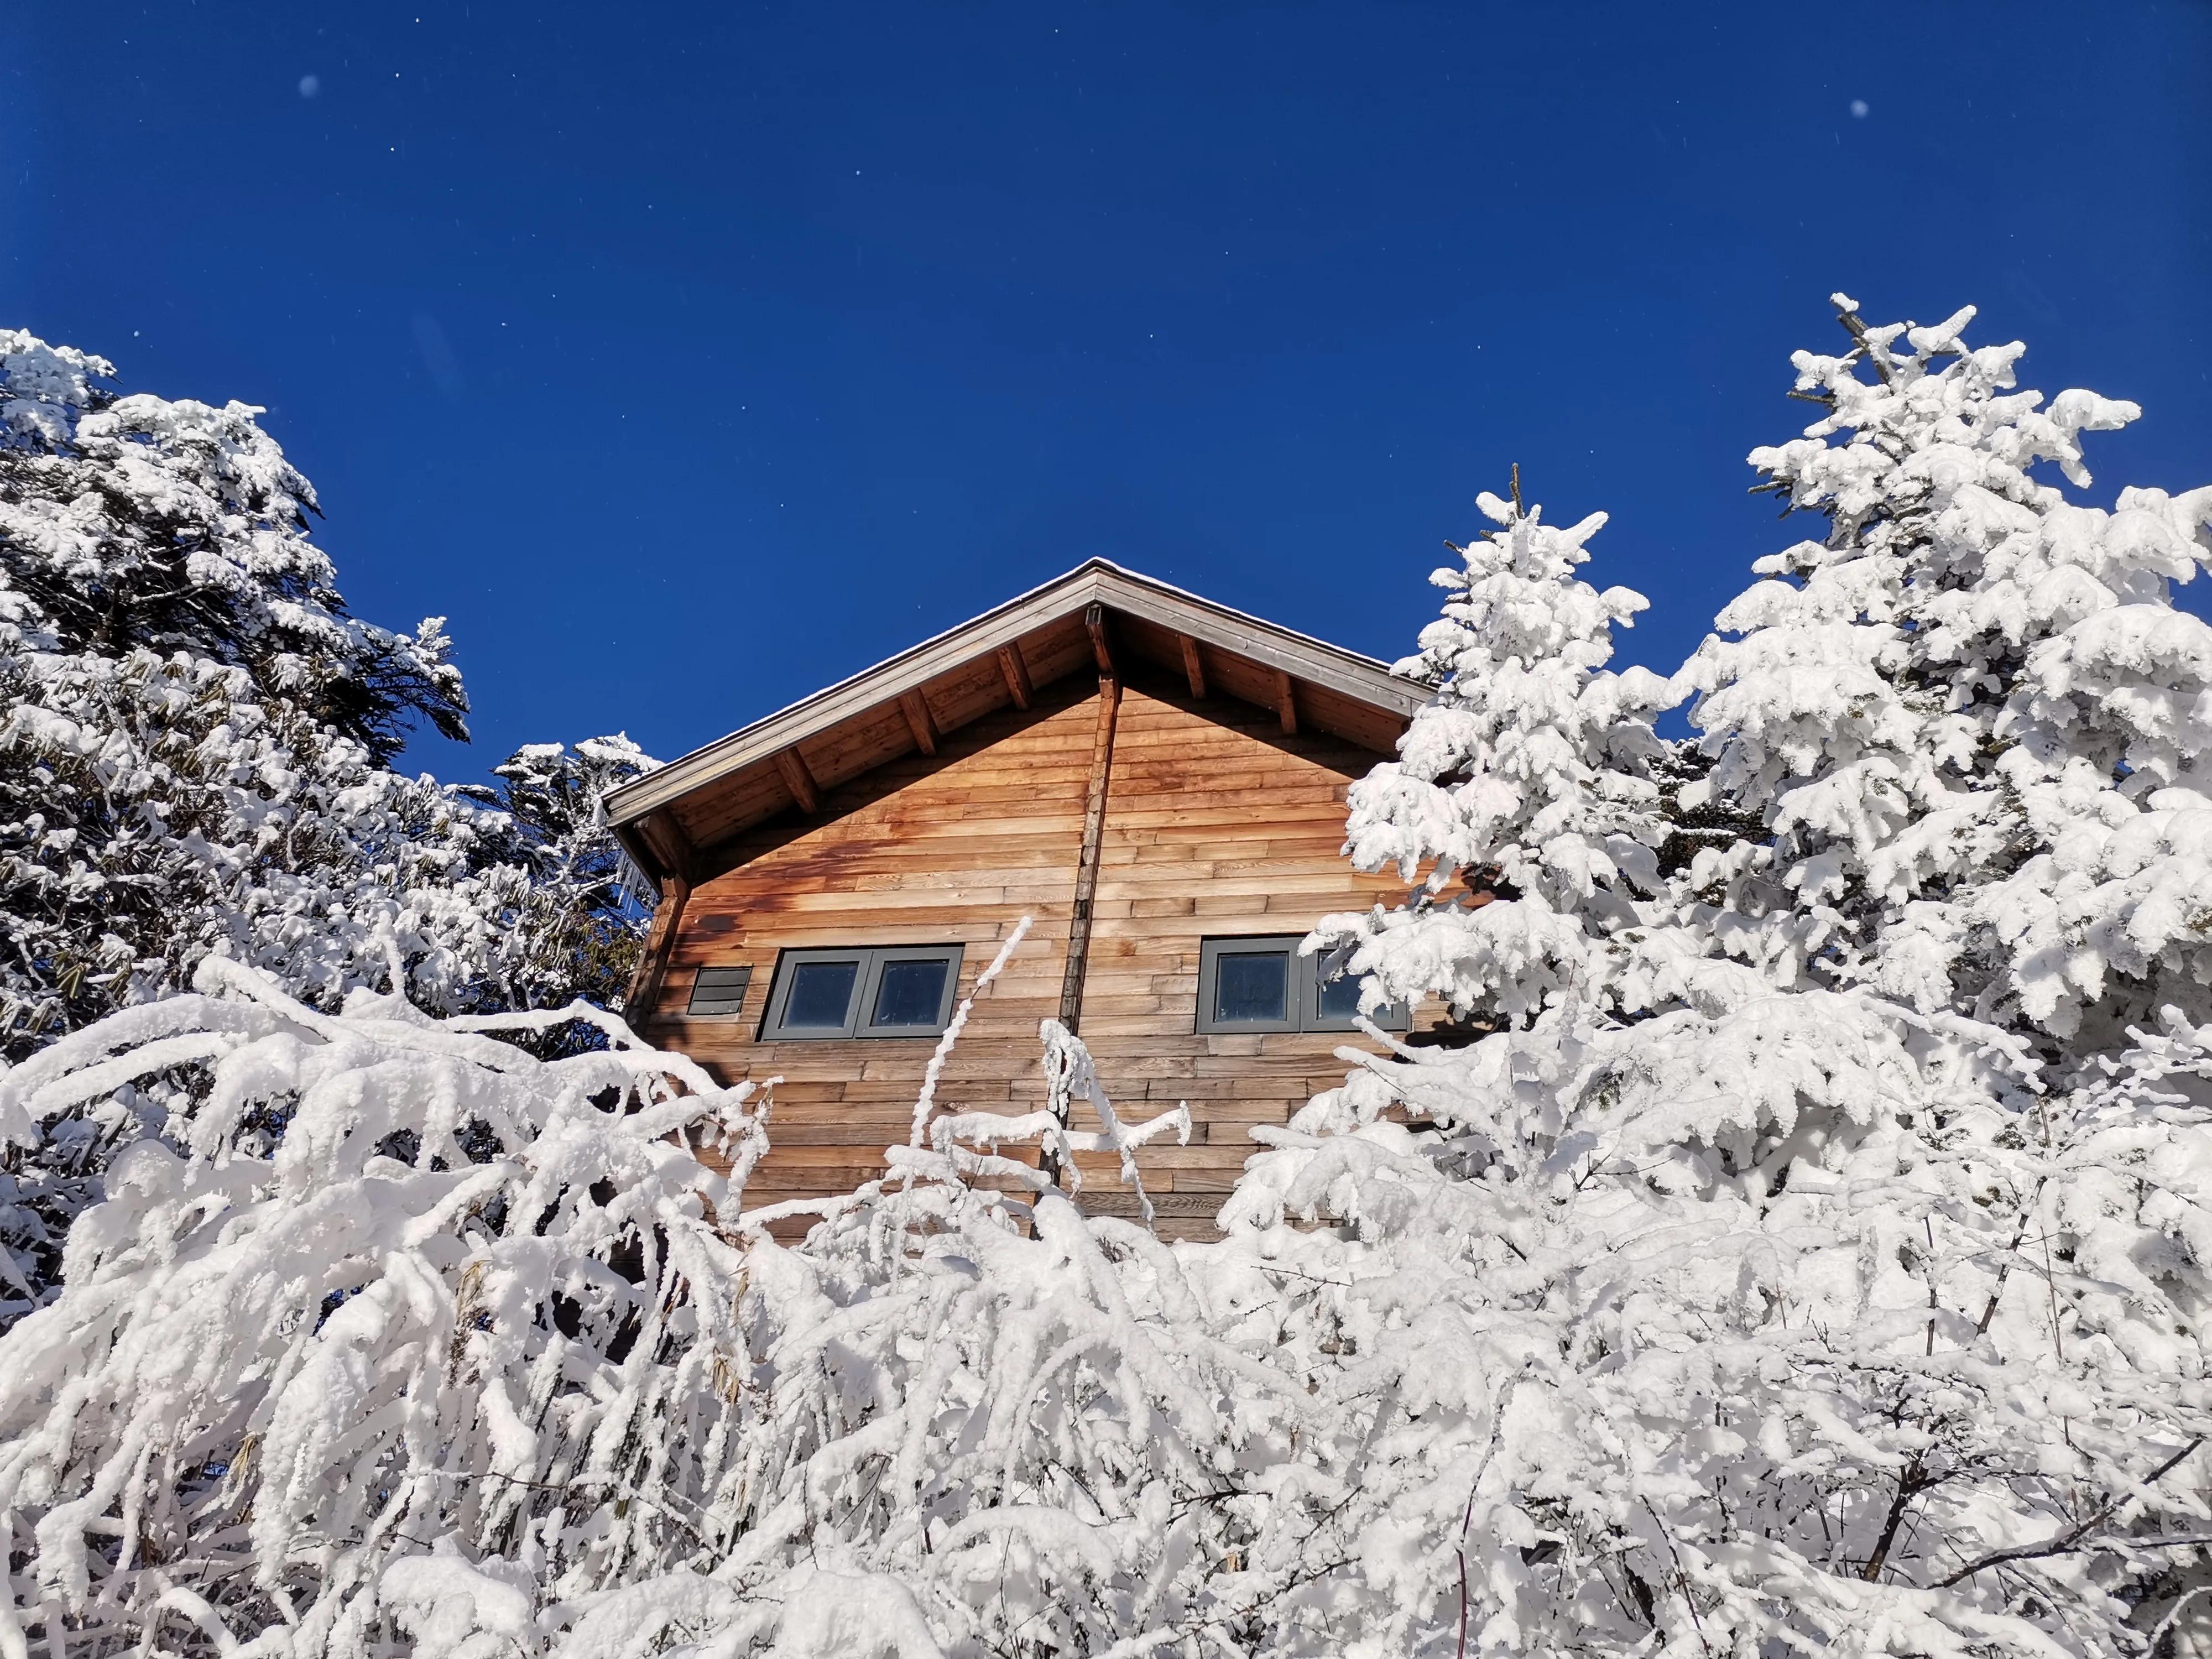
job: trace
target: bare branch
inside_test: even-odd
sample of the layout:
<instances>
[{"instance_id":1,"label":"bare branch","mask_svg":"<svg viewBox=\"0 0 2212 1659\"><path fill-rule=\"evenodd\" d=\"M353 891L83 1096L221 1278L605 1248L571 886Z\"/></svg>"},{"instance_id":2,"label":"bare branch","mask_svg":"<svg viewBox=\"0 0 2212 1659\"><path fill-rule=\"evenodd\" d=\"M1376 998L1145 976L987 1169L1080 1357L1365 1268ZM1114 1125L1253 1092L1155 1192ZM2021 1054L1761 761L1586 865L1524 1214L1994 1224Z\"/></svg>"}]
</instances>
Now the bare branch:
<instances>
[{"instance_id":1,"label":"bare branch","mask_svg":"<svg viewBox=\"0 0 2212 1659\"><path fill-rule=\"evenodd\" d=\"M2021 1547L1985 1555L1940 1582L1937 1587L1948 1589L1990 1567L2014 1561L2043 1559L2065 1553L2080 1546L2134 1493L2157 1482L2204 1444L2206 1437L2199 1435L2128 1491L2112 1498L2087 1518L2065 1533L2042 1544ZM2162 1540L2144 1540L2153 1544Z\"/></svg>"}]
</instances>

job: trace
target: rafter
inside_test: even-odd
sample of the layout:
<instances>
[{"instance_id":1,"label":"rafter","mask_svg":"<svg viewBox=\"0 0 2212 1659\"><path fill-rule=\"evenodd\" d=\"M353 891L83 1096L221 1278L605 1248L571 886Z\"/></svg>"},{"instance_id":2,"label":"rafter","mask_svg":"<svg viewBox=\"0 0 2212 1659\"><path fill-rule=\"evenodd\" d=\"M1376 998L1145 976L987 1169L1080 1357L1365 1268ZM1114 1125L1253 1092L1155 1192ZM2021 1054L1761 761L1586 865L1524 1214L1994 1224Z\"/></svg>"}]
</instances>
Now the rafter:
<instances>
[{"instance_id":1,"label":"rafter","mask_svg":"<svg viewBox=\"0 0 2212 1659\"><path fill-rule=\"evenodd\" d=\"M803 812L811 816L818 810L818 797L816 782L804 759L795 747L779 750L775 757L777 768L795 803Z\"/></svg>"},{"instance_id":2,"label":"rafter","mask_svg":"<svg viewBox=\"0 0 2212 1659\"><path fill-rule=\"evenodd\" d=\"M899 701L901 709L917 748L923 755L933 757L937 751L938 730L927 703L919 690L909 690L901 695Z\"/></svg>"},{"instance_id":3,"label":"rafter","mask_svg":"<svg viewBox=\"0 0 2212 1659\"><path fill-rule=\"evenodd\" d=\"M1093 602L1086 608L1084 619L1091 644L1097 668L1102 675L1115 676L1115 669L1108 630L1104 606Z\"/></svg>"},{"instance_id":4,"label":"rafter","mask_svg":"<svg viewBox=\"0 0 2212 1659\"><path fill-rule=\"evenodd\" d=\"M1027 667L1018 646L1011 644L999 647L996 654L1001 672L1014 705L1018 709L1026 711L1031 707L1034 693Z\"/></svg>"},{"instance_id":5,"label":"rafter","mask_svg":"<svg viewBox=\"0 0 2212 1659\"><path fill-rule=\"evenodd\" d=\"M1186 635L1178 636L1182 658L1192 698L1203 701L1208 695L1207 682L1200 645L1196 640Z\"/></svg>"}]
</instances>

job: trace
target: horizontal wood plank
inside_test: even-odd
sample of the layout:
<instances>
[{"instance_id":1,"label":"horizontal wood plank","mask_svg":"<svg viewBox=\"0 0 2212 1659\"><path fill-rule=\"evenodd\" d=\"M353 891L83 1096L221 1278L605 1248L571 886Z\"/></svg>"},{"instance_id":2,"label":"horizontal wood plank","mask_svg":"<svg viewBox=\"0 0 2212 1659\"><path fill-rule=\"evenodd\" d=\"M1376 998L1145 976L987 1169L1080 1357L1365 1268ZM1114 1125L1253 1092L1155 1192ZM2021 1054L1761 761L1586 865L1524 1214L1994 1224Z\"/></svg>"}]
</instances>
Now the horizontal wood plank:
<instances>
[{"instance_id":1,"label":"horizontal wood plank","mask_svg":"<svg viewBox=\"0 0 2212 1659\"><path fill-rule=\"evenodd\" d=\"M1025 915L1032 929L974 1013L936 1088L939 1109L1024 1113L1043 1103L1037 1022L1055 1012L1064 969L1096 729L1095 701L1063 680L1026 712L1015 708L996 654L981 665L997 707L952 731L944 689L932 685L926 708L941 730L935 757L921 754L900 711L900 757L818 793L819 817L763 822L717 849L718 869L689 894L649 1031L729 1079L778 1077L767 1128L771 1149L749 1184L746 1205L839 1191L881 1173L885 1146L906 1142L934 1039L763 1043L756 1035L781 951L816 946L959 943L963 994ZM1200 946L1212 935L1304 933L1321 915L1395 901L1404 887L1394 874L1362 876L1341 857L1345 792L1374 756L1301 718L1297 733L1283 732L1271 674L1252 703L1190 696L1179 642L1161 639L1174 678L1124 689L1100 849L1082 1022L1103 1085L1130 1121L1187 1103L1194 1122L1189 1144L1159 1141L1139 1155L1166 1236L1201 1236L1255 1147L1252 1127L1283 1122L1314 1094L1343 1081L1340 1048L1365 1046L1357 1033L1203 1036L1194 1030ZM702 968L751 966L747 1006L735 1017L687 1019L679 1013ZM1115 1158L1079 1154L1086 1206L1122 1204ZM1091 642L1079 623L1058 647L1087 672ZM1133 629L1114 642L1140 655L1146 641Z\"/></svg>"}]
</instances>

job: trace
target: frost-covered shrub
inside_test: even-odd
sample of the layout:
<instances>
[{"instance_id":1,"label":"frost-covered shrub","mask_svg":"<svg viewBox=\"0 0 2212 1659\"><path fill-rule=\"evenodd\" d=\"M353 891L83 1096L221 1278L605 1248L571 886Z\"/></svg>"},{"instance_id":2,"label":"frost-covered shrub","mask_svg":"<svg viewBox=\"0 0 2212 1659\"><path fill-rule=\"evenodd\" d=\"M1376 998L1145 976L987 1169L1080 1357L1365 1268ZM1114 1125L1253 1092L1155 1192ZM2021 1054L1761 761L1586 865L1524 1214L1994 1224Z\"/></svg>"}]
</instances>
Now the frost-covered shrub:
<instances>
[{"instance_id":1,"label":"frost-covered shrub","mask_svg":"<svg viewBox=\"0 0 2212 1659\"><path fill-rule=\"evenodd\" d=\"M64 1293L0 1340L0 1522L15 1565L7 1621L58 1654L136 1646L261 1639L272 1650L368 1652L422 1609L473 1596L487 1628L518 1635L549 1601L698 1557L702 1506L735 1474L726 1455L748 1383L737 1303L744 1263L726 1228L760 1138L750 1085L724 1090L688 1061L646 1048L593 1009L436 1022L396 999L356 994L343 1015L321 1014L240 965L210 957L198 973L201 991L123 1012L56 1043L0 1080L0 1132L20 1140L85 1101L152 1096L166 1109L166 1134L128 1145L69 1239ZM567 1017L598 1023L611 1040L599 1050L544 1062L489 1034ZM522 1585L520 1630L503 1626Z\"/></svg>"},{"instance_id":2,"label":"frost-covered shrub","mask_svg":"<svg viewBox=\"0 0 2212 1659\"><path fill-rule=\"evenodd\" d=\"M434 1021L391 999L357 995L338 1016L300 1005L248 969L211 957L197 994L125 1012L56 1044L0 1081L0 1133L89 1101L161 1097L167 1135L132 1146L70 1236L64 1293L0 1340L0 1522L14 1562L4 1626L43 1656L161 1649L361 1656L394 1650L626 1655L696 1640L801 1656L1104 1650L1133 1631L1152 1649L1250 1625L1250 1610L1211 1580L1252 1529L1264 1482L1308 1411L1304 1384L1209 1334L1211 1281L1133 1223L1086 1219L1016 1146L1127 1152L1188 1114L1122 1127L1071 1035L1047 1030L1057 1092L1024 1119L921 1107L890 1177L833 1201L803 1249L781 1247L741 1204L743 1176L764 1146L762 1100L647 1048L595 1010ZM487 1034L573 1016L600 1025L606 1048L545 1062ZM1097 1128L1066 1121L1087 1099Z\"/></svg>"},{"instance_id":3,"label":"frost-covered shrub","mask_svg":"<svg viewBox=\"0 0 2212 1659\"><path fill-rule=\"evenodd\" d=\"M1376 1062L1267 1139L1227 1215L1276 1268L1291 1307L1277 1363L1308 1355L1329 1439L1307 1443L1316 1475L1289 1481L1249 1570L1286 1585L1333 1561L1335 1575L1281 1601L1276 1652L2126 1654L2144 1651L2212 1532L2202 1443L2212 1423L2203 1337L2212 1220L2212 1033L2183 1026L2148 1041L2099 1084L2053 1097L2036 1091L2030 1066L1861 996L1796 990L1712 1018L1686 1011L1565 1036L1553 1026ZM1350 1237L1284 1226L1298 1214L1337 1218Z\"/></svg>"}]
</instances>

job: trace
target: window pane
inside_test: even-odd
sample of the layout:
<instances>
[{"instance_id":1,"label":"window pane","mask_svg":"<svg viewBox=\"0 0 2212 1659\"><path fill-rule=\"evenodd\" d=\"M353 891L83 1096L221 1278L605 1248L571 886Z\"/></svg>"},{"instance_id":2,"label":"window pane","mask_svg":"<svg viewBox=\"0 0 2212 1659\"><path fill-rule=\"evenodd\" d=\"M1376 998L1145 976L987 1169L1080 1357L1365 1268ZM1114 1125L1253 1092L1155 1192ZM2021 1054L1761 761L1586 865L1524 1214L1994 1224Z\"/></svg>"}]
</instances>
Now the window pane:
<instances>
[{"instance_id":1,"label":"window pane","mask_svg":"<svg viewBox=\"0 0 2212 1659\"><path fill-rule=\"evenodd\" d=\"M1289 954L1285 951L1222 953L1216 959L1215 1022L1278 1022L1288 1019Z\"/></svg>"},{"instance_id":2,"label":"window pane","mask_svg":"<svg viewBox=\"0 0 2212 1659\"><path fill-rule=\"evenodd\" d=\"M1350 1022L1358 1012L1359 995L1364 977L1340 973L1335 978L1322 981L1318 988L1317 1011L1321 1019L1332 1022Z\"/></svg>"},{"instance_id":3,"label":"window pane","mask_svg":"<svg viewBox=\"0 0 2212 1659\"><path fill-rule=\"evenodd\" d=\"M857 959L801 962L793 966L791 988L782 1024L790 1028L837 1029L844 1025L859 968Z\"/></svg>"},{"instance_id":4,"label":"window pane","mask_svg":"<svg viewBox=\"0 0 2212 1659\"><path fill-rule=\"evenodd\" d=\"M908 1026L936 1027L950 964L943 958L894 959L883 964L873 1013L869 1022L872 1028Z\"/></svg>"}]
</instances>

